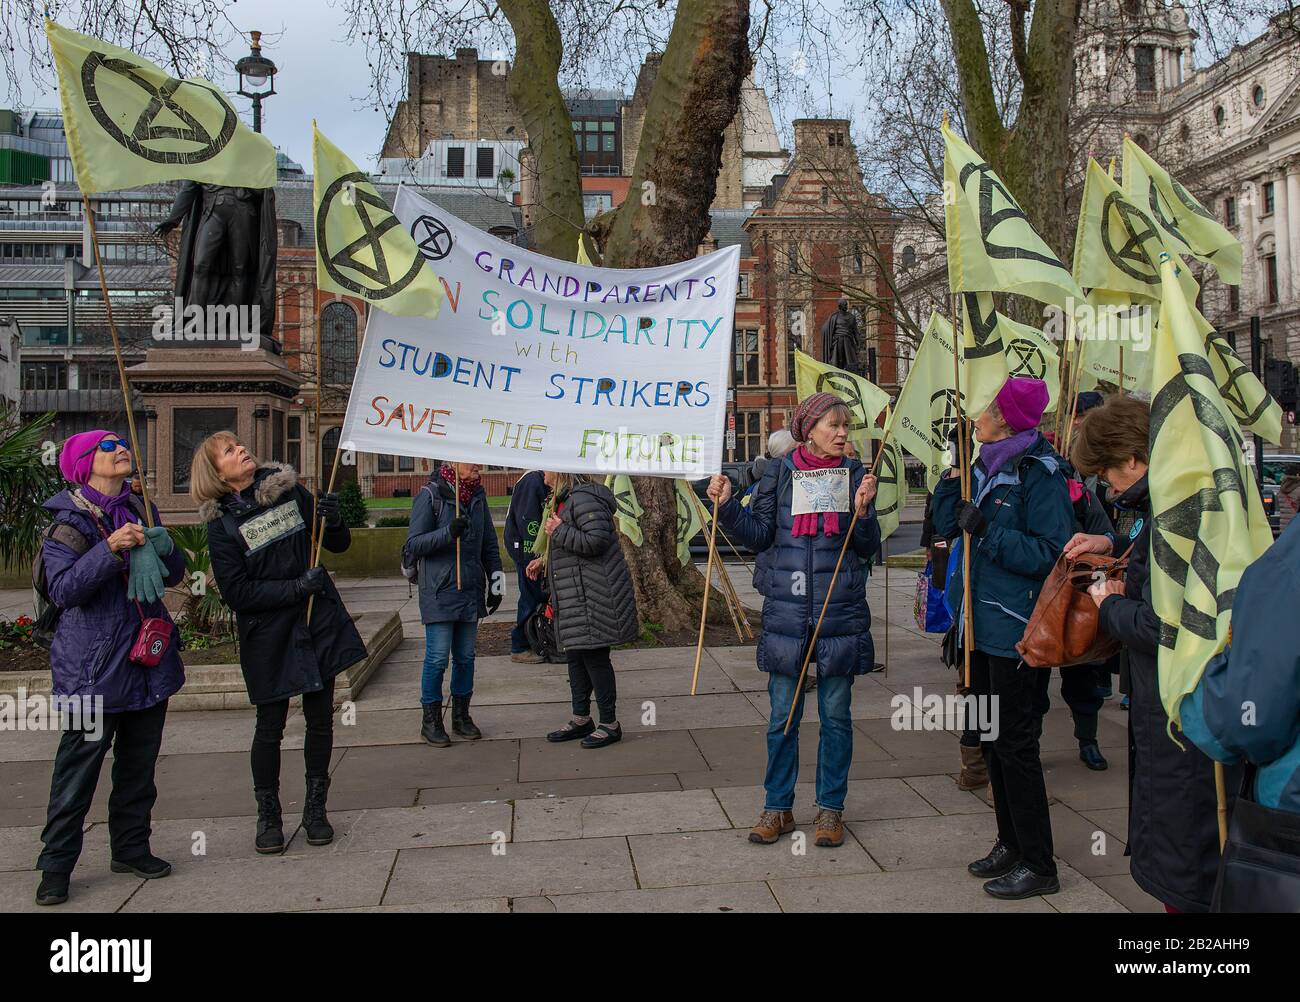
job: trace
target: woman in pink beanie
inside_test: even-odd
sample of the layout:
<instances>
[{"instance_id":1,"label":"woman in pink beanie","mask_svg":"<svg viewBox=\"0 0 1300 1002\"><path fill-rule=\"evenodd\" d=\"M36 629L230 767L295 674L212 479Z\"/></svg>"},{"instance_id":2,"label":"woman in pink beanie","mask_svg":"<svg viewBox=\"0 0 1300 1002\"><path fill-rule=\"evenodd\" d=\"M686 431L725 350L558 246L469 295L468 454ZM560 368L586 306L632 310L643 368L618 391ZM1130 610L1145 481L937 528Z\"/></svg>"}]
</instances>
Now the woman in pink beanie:
<instances>
[{"instance_id":1,"label":"woman in pink beanie","mask_svg":"<svg viewBox=\"0 0 1300 1002\"><path fill-rule=\"evenodd\" d=\"M947 599L957 618L957 636L964 641L964 590L959 545L970 544L971 609L974 643L970 654L972 691L980 700L996 699L997 732L980 736L996 810L998 837L989 855L968 865L969 873L986 880L984 891L997 898L1018 899L1060 891L1038 741L1040 725L1035 692L1043 670L1024 667L1016 650L1044 582L1075 529L1074 511L1060 458L1037 428L1048 402L1047 386L1038 379L1010 378L973 425L981 450L972 467L972 500L962 500L957 471L949 470L934 491L932 510L935 532L951 540L966 535L954 546L949 565L958 569L948 582Z\"/></svg>"}]
</instances>

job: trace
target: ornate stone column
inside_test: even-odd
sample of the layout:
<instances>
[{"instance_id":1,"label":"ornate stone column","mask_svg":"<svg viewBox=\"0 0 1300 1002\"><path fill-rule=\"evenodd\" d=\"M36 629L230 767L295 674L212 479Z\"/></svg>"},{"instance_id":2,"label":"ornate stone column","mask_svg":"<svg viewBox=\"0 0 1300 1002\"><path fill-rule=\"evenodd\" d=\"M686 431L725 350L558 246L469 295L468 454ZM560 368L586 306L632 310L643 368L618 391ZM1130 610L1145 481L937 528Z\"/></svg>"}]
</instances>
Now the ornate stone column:
<instances>
[{"instance_id":1,"label":"ornate stone column","mask_svg":"<svg viewBox=\"0 0 1300 1002\"><path fill-rule=\"evenodd\" d=\"M1292 296L1291 269L1292 249L1290 237L1290 217L1291 207L1288 203L1285 165L1280 169L1275 169L1269 172L1268 180L1273 180L1274 198L1274 223L1275 249L1278 278L1278 294L1279 304L1291 302Z\"/></svg>"}]
</instances>

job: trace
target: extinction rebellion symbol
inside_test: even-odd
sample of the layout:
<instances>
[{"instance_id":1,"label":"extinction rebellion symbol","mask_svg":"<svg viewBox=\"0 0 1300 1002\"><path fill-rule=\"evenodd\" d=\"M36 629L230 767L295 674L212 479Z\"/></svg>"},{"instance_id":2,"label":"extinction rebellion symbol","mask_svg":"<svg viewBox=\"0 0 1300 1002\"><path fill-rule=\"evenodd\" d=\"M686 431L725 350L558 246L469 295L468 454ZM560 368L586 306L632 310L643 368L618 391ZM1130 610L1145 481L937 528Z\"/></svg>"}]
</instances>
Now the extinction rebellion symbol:
<instances>
[{"instance_id":1,"label":"extinction rebellion symbol","mask_svg":"<svg viewBox=\"0 0 1300 1002\"><path fill-rule=\"evenodd\" d=\"M947 448L948 439L957 426L957 397L954 389L948 388L937 392L932 396L930 404L931 422L931 446L936 451L942 451Z\"/></svg>"},{"instance_id":2,"label":"extinction rebellion symbol","mask_svg":"<svg viewBox=\"0 0 1300 1002\"><path fill-rule=\"evenodd\" d=\"M837 373L820 373L817 382L817 392L828 391L838 396L848 405L851 416L850 433L868 428L864 418L865 408L857 381Z\"/></svg>"},{"instance_id":3,"label":"extinction rebellion symbol","mask_svg":"<svg viewBox=\"0 0 1300 1002\"><path fill-rule=\"evenodd\" d=\"M154 163L184 165L202 164L223 152L235 133L238 121L235 110L218 91L202 83L166 77L159 87L148 79L146 68L117 57L91 51L81 66L82 87L90 110L105 132L131 153ZM149 100L140 111L129 134L120 127L114 115L126 109L105 107L98 88L99 72L118 74L138 86ZM213 97L222 114L220 123L200 121L198 114L209 114L214 110L205 99L200 107L188 108L177 96L188 94L183 88L193 88ZM161 148L156 144L174 144L178 142L195 144L192 150ZM165 114L183 124L158 124L160 115Z\"/></svg>"},{"instance_id":4,"label":"extinction rebellion symbol","mask_svg":"<svg viewBox=\"0 0 1300 1002\"><path fill-rule=\"evenodd\" d=\"M445 258L451 250L453 239L446 225L431 215L422 215L412 224L411 233L421 256L428 261L436 261Z\"/></svg>"},{"instance_id":5,"label":"extinction rebellion symbol","mask_svg":"<svg viewBox=\"0 0 1300 1002\"><path fill-rule=\"evenodd\" d=\"M384 299L397 294L413 281L425 265L419 256L414 257L405 273L394 280L388 264L383 237L399 225L381 196L368 189L369 177L360 171L339 176L325 191L316 219L316 230L319 255L330 277L342 287L371 299ZM364 229L363 235L337 251L329 247L327 222L331 212L354 213ZM345 274L345 270L369 280L369 285ZM372 219L367 207L377 210L378 222ZM374 264L364 261L367 256Z\"/></svg>"},{"instance_id":6,"label":"extinction rebellion symbol","mask_svg":"<svg viewBox=\"0 0 1300 1002\"><path fill-rule=\"evenodd\" d=\"M1009 375L1013 377L1027 377L1041 380L1046 376L1047 364L1041 348L1028 338L1014 338L1007 344L1007 355L1011 368Z\"/></svg>"}]
</instances>

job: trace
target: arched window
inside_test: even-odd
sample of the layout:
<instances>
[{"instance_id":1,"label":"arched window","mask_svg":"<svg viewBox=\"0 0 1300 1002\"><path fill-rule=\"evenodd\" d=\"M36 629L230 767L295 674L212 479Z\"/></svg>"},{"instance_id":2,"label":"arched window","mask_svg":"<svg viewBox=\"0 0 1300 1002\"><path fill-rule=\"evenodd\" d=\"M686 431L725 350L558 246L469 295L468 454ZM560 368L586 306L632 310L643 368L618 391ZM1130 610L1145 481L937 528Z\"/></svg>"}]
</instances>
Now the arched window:
<instances>
[{"instance_id":1,"label":"arched window","mask_svg":"<svg viewBox=\"0 0 1300 1002\"><path fill-rule=\"evenodd\" d=\"M1255 106L1262 109L1266 102L1266 94L1263 85L1256 85L1252 91L1252 100Z\"/></svg>"},{"instance_id":2,"label":"arched window","mask_svg":"<svg viewBox=\"0 0 1300 1002\"><path fill-rule=\"evenodd\" d=\"M1226 117L1226 113L1224 108L1221 104L1214 107L1213 115L1215 124L1217 128L1222 129L1225 123Z\"/></svg>"},{"instance_id":3,"label":"arched window","mask_svg":"<svg viewBox=\"0 0 1300 1002\"><path fill-rule=\"evenodd\" d=\"M916 262L916 252L914 246L908 245L903 248L902 255L902 268L909 269L915 266Z\"/></svg>"},{"instance_id":4,"label":"arched window","mask_svg":"<svg viewBox=\"0 0 1300 1002\"><path fill-rule=\"evenodd\" d=\"M351 383L355 374L358 348L357 337L357 314L348 303L335 301L328 304L321 312L318 322L321 326L321 349L323 357L323 381L327 384L346 385Z\"/></svg>"}]
</instances>

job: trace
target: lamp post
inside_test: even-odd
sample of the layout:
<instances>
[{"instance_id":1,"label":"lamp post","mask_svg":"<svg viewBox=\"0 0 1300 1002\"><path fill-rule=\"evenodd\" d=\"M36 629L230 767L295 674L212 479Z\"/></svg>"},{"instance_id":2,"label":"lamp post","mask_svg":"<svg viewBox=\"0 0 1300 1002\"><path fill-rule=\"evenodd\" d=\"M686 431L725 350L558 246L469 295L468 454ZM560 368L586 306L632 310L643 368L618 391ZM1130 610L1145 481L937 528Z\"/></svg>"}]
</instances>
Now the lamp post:
<instances>
[{"instance_id":1,"label":"lamp post","mask_svg":"<svg viewBox=\"0 0 1300 1002\"><path fill-rule=\"evenodd\" d=\"M273 62L262 55L260 43L261 31L251 31L251 53L237 61L235 67L239 75L239 94L252 100L253 107L253 131L261 133L261 103L263 99L275 94L274 79L278 69Z\"/></svg>"}]
</instances>

